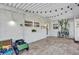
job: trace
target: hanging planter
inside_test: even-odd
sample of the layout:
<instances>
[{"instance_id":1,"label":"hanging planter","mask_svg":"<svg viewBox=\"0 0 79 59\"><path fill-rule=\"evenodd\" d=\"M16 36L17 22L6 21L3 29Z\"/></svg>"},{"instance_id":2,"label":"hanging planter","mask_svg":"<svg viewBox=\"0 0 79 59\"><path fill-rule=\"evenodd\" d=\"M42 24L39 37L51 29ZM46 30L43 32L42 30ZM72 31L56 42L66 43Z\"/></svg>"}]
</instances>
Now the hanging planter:
<instances>
[{"instance_id":1,"label":"hanging planter","mask_svg":"<svg viewBox=\"0 0 79 59\"><path fill-rule=\"evenodd\" d=\"M32 32L36 32L36 29L32 29Z\"/></svg>"}]
</instances>

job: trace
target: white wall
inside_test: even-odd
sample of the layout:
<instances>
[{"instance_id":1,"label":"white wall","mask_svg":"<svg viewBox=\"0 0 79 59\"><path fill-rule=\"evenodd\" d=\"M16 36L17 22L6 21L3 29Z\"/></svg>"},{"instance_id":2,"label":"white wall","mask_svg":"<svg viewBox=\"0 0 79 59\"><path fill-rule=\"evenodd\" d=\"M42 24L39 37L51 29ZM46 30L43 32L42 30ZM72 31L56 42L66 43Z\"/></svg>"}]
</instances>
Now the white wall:
<instances>
[{"instance_id":1,"label":"white wall","mask_svg":"<svg viewBox=\"0 0 79 59\"><path fill-rule=\"evenodd\" d=\"M29 20L29 21L37 21L37 22L40 22L41 25L49 24L47 22L49 22L44 18L34 14L25 13L26 15L24 15L20 12L19 14L18 12L12 12L12 11L17 10L15 9L13 10L11 8L4 7L2 6L2 8L0 9L0 40L6 40L6 39L9 39L12 38L14 42L15 40L20 39L22 38L25 39L26 42L30 43L42 39L48 36L46 35L46 29L41 29L41 27L38 28L35 28L37 30L37 32L31 32L31 31L34 27L20 27L20 24L24 24L24 20ZM11 26L7 23L12 20L15 21L16 24L14 26ZM6 9L5 11L4 9ZM11 12L10 10L12 10ZM7 9L10 9L10 10ZM11 15L13 15L11 16ZM14 16L12 17L12 16Z\"/></svg>"},{"instance_id":2,"label":"white wall","mask_svg":"<svg viewBox=\"0 0 79 59\"><path fill-rule=\"evenodd\" d=\"M79 41L79 19L74 19L75 25L75 41Z\"/></svg>"},{"instance_id":3,"label":"white wall","mask_svg":"<svg viewBox=\"0 0 79 59\"><path fill-rule=\"evenodd\" d=\"M77 6L78 7L74 7L73 13L74 17L74 23L75 25L74 29L75 27L75 32L74 37L75 35L75 41L79 41L79 26L76 24L79 24L79 7Z\"/></svg>"},{"instance_id":4,"label":"white wall","mask_svg":"<svg viewBox=\"0 0 79 59\"><path fill-rule=\"evenodd\" d=\"M41 39L47 37L46 33L46 29L42 29L40 26L39 28L33 27L24 27L24 32L25 30L24 35L24 37L27 43L28 42L33 42ZM28 15L27 13L25 16L25 20L34 21L32 22L36 21L34 22L39 22L41 27L42 24L43 25L47 24L46 19L40 17L33 14L34 15L30 14ZM33 32L30 30L35 29L36 29L36 32Z\"/></svg>"},{"instance_id":5,"label":"white wall","mask_svg":"<svg viewBox=\"0 0 79 59\"><path fill-rule=\"evenodd\" d=\"M14 20L16 20L15 22L17 23L13 26L11 26L7 23L12 20L14 19L11 17L11 12L0 10L0 26L1 24L0 29L1 29L0 32L0 40L10 39L11 38L16 40L17 39L23 38L22 37L22 29L19 25L18 19L19 20L23 19L19 16L18 17L17 21L15 18Z\"/></svg>"},{"instance_id":6,"label":"white wall","mask_svg":"<svg viewBox=\"0 0 79 59\"><path fill-rule=\"evenodd\" d=\"M56 29L53 29L53 24L58 24L58 20L53 20L52 22L51 20L50 27L50 36L56 36L57 38L58 32L60 30Z\"/></svg>"},{"instance_id":7,"label":"white wall","mask_svg":"<svg viewBox=\"0 0 79 59\"><path fill-rule=\"evenodd\" d=\"M69 38L75 38L75 30L74 25L75 27L74 20L72 19L70 20L69 21ZM53 29L53 24L58 24L58 20L53 20L52 22L51 20L50 29L50 36L56 36L57 38L58 32L60 29Z\"/></svg>"}]
</instances>

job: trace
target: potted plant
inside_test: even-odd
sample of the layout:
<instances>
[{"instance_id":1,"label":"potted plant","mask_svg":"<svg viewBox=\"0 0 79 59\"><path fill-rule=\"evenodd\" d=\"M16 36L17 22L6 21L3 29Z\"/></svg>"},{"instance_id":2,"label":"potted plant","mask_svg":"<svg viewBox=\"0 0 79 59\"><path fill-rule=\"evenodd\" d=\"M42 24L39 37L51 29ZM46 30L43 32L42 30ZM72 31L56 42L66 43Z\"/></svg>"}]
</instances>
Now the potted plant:
<instances>
[{"instance_id":1,"label":"potted plant","mask_svg":"<svg viewBox=\"0 0 79 59\"><path fill-rule=\"evenodd\" d=\"M63 21L64 23L63 19L58 21L60 28L61 26L61 31L59 31L59 36L62 37L63 35L63 23L64 25Z\"/></svg>"},{"instance_id":2,"label":"potted plant","mask_svg":"<svg viewBox=\"0 0 79 59\"><path fill-rule=\"evenodd\" d=\"M64 21L64 31L65 37L68 36L69 36L68 24L68 20L66 18Z\"/></svg>"}]
</instances>

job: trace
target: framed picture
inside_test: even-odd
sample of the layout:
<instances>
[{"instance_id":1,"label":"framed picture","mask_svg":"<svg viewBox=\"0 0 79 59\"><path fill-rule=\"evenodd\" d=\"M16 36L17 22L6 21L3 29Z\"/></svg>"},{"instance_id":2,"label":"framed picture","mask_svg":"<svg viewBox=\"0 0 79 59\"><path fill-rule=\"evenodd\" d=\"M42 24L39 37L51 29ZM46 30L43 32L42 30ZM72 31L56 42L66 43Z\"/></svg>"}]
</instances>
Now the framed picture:
<instances>
[{"instance_id":1,"label":"framed picture","mask_svg":"<svg viewBox=\"0 0 79 59\"><path fill-rule=\"evenodd\" d=\"M53 29L58 29L58 24L53 24Z\"/></svg>"},{"instance_id":2,"label":"framed picture","mask_svg":"<svg viewBox=\"0 0 79 59\"><path fill-rule=\"evenodd\" d=\"M40 26L39 22L34 22L34 27L39 27Z\"/></svg>"},{"instance_id":3,"label":"framed picture","mask_svg":"<svg viewBox=\"0 0 79 59\"><path fill-rule=\"evenodd\" d=\"M33 21L27 21L23 22L26 23L24 25L28 27L31 27L33 23L31 22Z\"/></svg>"}]
</instances>

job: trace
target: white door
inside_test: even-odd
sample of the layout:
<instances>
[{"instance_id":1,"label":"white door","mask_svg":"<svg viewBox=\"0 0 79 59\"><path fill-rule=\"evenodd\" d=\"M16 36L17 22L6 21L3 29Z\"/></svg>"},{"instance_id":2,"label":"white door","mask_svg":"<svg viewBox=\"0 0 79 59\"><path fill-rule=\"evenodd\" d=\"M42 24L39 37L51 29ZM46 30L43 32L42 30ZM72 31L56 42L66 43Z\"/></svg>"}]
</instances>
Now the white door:
<instances>
[{"instance_id":1,"label":"white door","mask_svg":"<svg viewBox=\"0 0 79 59\"><path fill-rule=\"evenodd\" d=\"M75 37L74 33L75 34L74 22L74 20L70 20L69 23L69 38L74 38Z\"/></svg>"}]
</instances>

